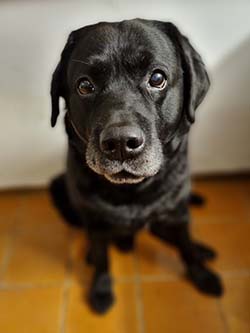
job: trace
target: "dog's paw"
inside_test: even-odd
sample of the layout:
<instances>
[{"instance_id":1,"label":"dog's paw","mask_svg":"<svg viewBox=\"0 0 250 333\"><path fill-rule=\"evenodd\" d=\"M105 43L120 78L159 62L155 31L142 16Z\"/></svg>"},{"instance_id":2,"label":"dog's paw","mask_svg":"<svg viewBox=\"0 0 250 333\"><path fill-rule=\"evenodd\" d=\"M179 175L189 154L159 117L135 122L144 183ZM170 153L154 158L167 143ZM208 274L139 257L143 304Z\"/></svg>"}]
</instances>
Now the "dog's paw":
<instances>
[{"instance_id":1,"label":"dog's paw","mask_svg":"<svg viewBox=\"0 0 250 333\"><path fill-rule=\"evenodd\" d=\"M216 258L217 254L212 248L208 246L201 243L195 242L193 244L196 258L201 261L212 260Z\"/></svg>"},{"instance_id":2,"label":"dog's paw","mask_svg":"<svg viewBox=\"0 0 250 333\"><path fill-rule=\"evenodd\" d=\"M114 243L118 249L122 252L128 252L133 250L134 248L134 236L128 236L124 237L120 237L114 240Z\"/></svg>"},{"instance_id":3,"label":"dog's paw","mask_svg":"<svg viewBox=\"0 0 250 333\"><path fill-rule=\"evenodd\" d=\"M219 276L207 268L200 264L195 264L190 266L189 265L187 273L189 278L198 289L204 293L219 297L223 294L223 288L221 280Z\"/></svg>"},{"instance_id":4,"label":"dog's paw","mask_svg":"<svg viewBox=\"0 0 250 333\"><path fill-rule=\"evenodd\" d=\"M114 296L112 290L112 281L110 276L106 274L103 274L97 277L96 277L92 286L89 297L89 300L91 308L96 312L100 314L105 314L103 313L107 312L114 302Z\"/></svg>"}]
</instances>

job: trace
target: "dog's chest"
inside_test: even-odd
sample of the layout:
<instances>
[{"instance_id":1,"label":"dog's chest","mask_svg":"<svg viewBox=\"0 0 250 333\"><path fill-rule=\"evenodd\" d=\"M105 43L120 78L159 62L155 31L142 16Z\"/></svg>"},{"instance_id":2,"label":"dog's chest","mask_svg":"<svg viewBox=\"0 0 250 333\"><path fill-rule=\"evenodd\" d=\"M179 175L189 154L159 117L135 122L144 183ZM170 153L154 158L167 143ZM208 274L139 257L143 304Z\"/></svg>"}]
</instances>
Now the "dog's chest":
<instances>
[{"instance_id":1,"label":"dog's chest","mask_svg":"<svg viewBox=\"0 0 250 333\"><path fill-rule=\"evenodd\" d=\"M162 219L165 215L167 220L168 211L172 210L175 204L175 200L173 191L164 191L146 196L146 198L138 198L126 196L126 200L123 201L122 198L118 198L114 195L103 195L103 193L98 193L98 191L90 191L71 185L70 192L70 197L75 208L82 217L87 223L92 225L95 223L100 227L108 226L113 229L136 230L141 228L153 220Z\"/></svg>"}]
</instances>

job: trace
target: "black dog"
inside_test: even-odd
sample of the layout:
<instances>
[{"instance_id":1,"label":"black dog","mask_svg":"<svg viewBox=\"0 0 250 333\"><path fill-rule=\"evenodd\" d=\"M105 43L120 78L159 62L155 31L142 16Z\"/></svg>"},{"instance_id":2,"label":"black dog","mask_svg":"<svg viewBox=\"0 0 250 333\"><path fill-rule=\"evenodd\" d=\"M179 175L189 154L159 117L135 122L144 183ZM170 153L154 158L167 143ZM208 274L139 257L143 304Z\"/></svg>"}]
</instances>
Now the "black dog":
<instances>
[{"instance_id":1,"label":"black dog","mask_svg":"<svg viewBox=\"0 0 250 333\"><path fill-rule=\"evenodd\" d=\"M105 312L113 302L112 281L109 273L108 254L108 246L112 241L122 250L132 249L136 232L146 225L155 236L177 248L186 266L188 277L198 289L206 293L218 296L222 294L222 287L219 277L205 266L205 261L215 256L214 251L208 247L193 241L189 232L189 212L190 180L187 157L188 132L195 118L195 110L202 101L209 87L209 80L201 58L188 41L172 23L137 19L113 23L101 23L85 27L71 33L62 54L61 59L53 75L51 88L52 106L51 125L55 126L59 111L59 97L63 97L66 104L65 124L68 138L67 172L53 181L51 185L51 191L56 205L68 222L85 229L91 242L87 259L95 268L95 274L90 294L90 303L97 312Z\"/></svg>"}]
</instances>

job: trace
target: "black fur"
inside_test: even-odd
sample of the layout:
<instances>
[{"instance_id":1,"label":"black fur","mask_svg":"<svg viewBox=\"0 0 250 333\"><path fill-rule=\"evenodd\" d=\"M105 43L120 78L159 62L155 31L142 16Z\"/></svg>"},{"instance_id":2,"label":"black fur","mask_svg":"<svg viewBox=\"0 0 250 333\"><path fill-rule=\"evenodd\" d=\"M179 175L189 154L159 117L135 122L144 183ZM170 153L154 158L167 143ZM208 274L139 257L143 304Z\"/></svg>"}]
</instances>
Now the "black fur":
<instances>
[{"instance_id":1,"label":"black fur","mask_svg":"<svg viewBox=\"0 0 250 333\"><path fill-rule=\"evenodd\" d=\"M85 229L91 242L86 260L95 267L95 275L90 292L89 302L97 312L105 312L113 302L112 281L109 271L108 254L108 246L112 241L123 251L133 250L135 234L143 227L147 225L154 236L176 247L187 269L187 276L197 288L206 293L218 296L222 294L222 287L219 277L205 266L205 261L215 257L215 252L210 248L192 240L189 230L189 202L202 203L196 195L190 196L190 179L187 158L188 132L195 118L195 110L202 101L209 87L209 80L201 58L188 41L172 23L136 19L114 23L101 23L83 28L71 33L53 77L51 86L52 108L51 125L55 126L59 110L59 98L63 97L66 104L65 124L69 142L66 172L51 183L51 192L56 206L70 224ZM118 127L134 125L141 129L145 137L145 148L139 156L122 161L109 158L100 150L100 134L111 124ZM148 83L150 75L157 69L163 71L167 79L167 86L161 90L152 88ZM79 96L76 87L81 77L87 78L95 85L95 92L86 96ZM118 179L114 177L122 171L127 171Z\"/></svg>"}]
</instances>

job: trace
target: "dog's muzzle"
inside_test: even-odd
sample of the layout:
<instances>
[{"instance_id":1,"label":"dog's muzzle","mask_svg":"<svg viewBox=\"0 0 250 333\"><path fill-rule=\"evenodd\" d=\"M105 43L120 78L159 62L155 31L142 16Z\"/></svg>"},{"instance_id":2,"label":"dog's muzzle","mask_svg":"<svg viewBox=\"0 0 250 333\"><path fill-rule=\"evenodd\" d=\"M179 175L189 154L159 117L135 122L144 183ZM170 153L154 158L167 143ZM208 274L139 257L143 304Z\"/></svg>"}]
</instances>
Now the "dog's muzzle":
<instances>
[{"instance_id":1,"label":"dog's muzzle","mask_svg":"<svg viewBox=\"0 0 250 333\"><path fill-rule=\"evenodd\" d=\"M108 180L113 183L120 184L135 184L142 181L146 178L153 176L159 171L163 158L161 145L154 127L151 131L151 133L146 135L143 130L136 124L131 124L123 122L118 122L106 125L97 135L97 131L93 131L88 143L86 153L86 160L89 167L98 174L102 175Z\"/></svg>"},{"instance_id":2,"label":"dog's muzzle","mask_svg":"<svg viewBox=\"0 0 250 333\"><path fill-rule=\"evenodd\" d=\"M102 130L99 138L99 142L100 150L109 160L114 161L118 161L121 163L131 160L139 156L143 151L145 144L145 136L142 130L138 127L134 125L113 124ZM136 183L142 181L144 178L127 171L125 167L121 171L111 175L108 174L104 175L109 181L116 183Z\"/></svg>"}]
</instances>

